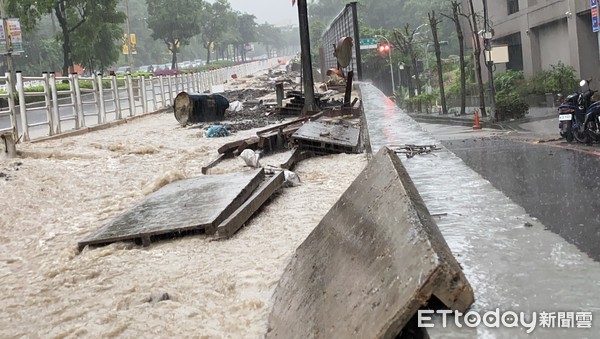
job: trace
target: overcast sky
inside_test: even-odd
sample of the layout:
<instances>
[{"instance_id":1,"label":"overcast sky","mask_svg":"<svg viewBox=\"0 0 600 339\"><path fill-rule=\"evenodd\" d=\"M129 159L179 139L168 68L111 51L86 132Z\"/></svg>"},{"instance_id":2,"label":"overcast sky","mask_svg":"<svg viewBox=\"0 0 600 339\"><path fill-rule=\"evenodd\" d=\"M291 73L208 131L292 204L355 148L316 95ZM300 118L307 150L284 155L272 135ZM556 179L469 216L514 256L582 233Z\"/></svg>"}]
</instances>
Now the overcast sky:
<instances>
[{"instance_id":1,"label":"overcast sky","mask_svg":"<svg viewBox=\"0 0 600 339\"><path fill-rule=\"evenodd\" d=\"M228 0L232 8L243 13L247 13L255 15L257 18L257 23L261 24L265 22L265 21L277 26L286 25L298 25L298 13L297 6L292 7L291 0Z\"/></svg>"}]
</instances>

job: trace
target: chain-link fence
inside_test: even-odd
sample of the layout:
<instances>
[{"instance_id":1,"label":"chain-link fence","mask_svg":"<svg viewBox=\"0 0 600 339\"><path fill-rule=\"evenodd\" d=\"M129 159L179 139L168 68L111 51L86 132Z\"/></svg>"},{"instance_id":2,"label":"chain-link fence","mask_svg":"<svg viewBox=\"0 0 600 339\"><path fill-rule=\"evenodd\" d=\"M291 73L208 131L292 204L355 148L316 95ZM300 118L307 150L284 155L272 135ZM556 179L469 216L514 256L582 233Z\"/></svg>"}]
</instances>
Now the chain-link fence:
<instances>
[{"instance_id":1,"label":"chain-link fence","mask_svg":"<svg viewBox=\"0 0 600 339\"><path fill-rule=\"evenodd\" d=\"M321 74L324 76L327 69L334 68L338 68L337 60L334 54L335 48L342 37L352 37L354 44L354 51L351 64L346 69L349 71L354 71L355 77L360 80L362 76L361 56L360 52L358 19L357 6L357 2L351 2L345 7L325 30L322 36L322 45L320 51Z\"/></svg>"}]
</instances>

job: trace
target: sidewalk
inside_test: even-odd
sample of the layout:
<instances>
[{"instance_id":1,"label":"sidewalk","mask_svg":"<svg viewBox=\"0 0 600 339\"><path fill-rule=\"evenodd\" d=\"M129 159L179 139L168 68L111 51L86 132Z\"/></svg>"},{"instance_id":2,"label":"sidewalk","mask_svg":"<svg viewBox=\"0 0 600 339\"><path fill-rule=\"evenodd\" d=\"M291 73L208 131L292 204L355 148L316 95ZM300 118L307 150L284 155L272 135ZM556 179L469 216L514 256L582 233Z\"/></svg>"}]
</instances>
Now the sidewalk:
<instances>
[{"instance_id":1,"label":"sidewalk","mask_svg":"<svg viewBox=\"0 0 600 339\"><path fill-rule=\"evenodd\" d=\"M525 123L549 119L557 116L556 108L550 107L530 107L524 118L520 119L505 121L497 123L490 121L489 111L487 117L480 117L480 124L484 127L497 128L501 128L504 126L513 125L516 123ZM467 107L466 110L467 114L463 115L457 115L450 113L445 115L440 113L429 113L407 112L408 115L419 121L428 121L439 123L457 124L466 125L473 125L474 121L474 111L479 109L476 107Z\"/></svg>"},{"instance_id":2,"label":"sidewalk","mask_svg":"<svg viewBox=\"0 0 600 339\"><path fill-rule=\"evenodd\" d=\"M436 221L449 246L464 270L466 276L475 291L476 301L471 310L482 312L493 310L524 312L527 318L535 312L571 312L584 311L598 313L600 308L593 296L600 293L600 264L594 261L554 233L545 230L544 226L465 164L462 160L446 149L432 154L402 160L431 214L443 214ZM373 152L385 145L420 144L440 144L436 139L374 87L367 84L360 84ZM440 323L428 330L431 338L596 338L600 332L598 321L589 329L542 328L538 320L537 329L530 335L526 334L524 328L487 328L481 324L474 329L454 327L443 329Z\"/></svg>"}]
</instances>

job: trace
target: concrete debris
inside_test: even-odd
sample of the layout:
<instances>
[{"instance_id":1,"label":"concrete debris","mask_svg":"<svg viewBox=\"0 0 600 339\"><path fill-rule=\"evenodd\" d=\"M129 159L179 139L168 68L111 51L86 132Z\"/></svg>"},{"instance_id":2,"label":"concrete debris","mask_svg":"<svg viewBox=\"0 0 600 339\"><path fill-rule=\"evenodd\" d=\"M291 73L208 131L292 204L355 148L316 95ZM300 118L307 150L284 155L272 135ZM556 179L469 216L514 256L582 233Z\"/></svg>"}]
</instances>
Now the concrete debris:
<instances>
[{"instance_id":1,"label":"concrete debris","mask_svg":"<svg viewBox=\"0 0 600 339\"><path fill-rule=\"evenodd\" d=\"M275 192L281 188L284 182L284 172L280 172L263 182L241 206L217 227L217 238L229 238L239 230L250 218Z\"/></svg>"},{"instance_id":2,"label":"concrete debris","mask_svg":"<svg viewBox=\"0 0 600 339\"><path fill-rule=\"evenodd\" d=\"M145 246L165 235L196 231L202 231L210 235L215 233L218 226L243 204L260 185L264 181L265 175L263 168L246 172L217 175L206 175L193 178L178 180L163 187L151 194L136 206L118 216L96 231L78 243L80 250L89 245L102 245L125 240L136 240Z\"/></svg>"},{"instance_id":3,"label":"concrete debris","mask_svg":"<svg viewBox=\"0 0 600 339\"><path fill-rule=\"evenodd\" d=\"M447 308L464 312L475 302L473 292L458 263L451 252L397 155L388 148L383 147L300 246L283 274L274 295L274 304L269 317L267 338L396 338L414 317L418 310L435 297Z\"/></svg>"},{"instance_id":4,"label":"concrete debris","mask_svg":"<svg viewBox=\"0 0 600 339\"><path fill-rule=\"evenodd\" d=\"M303 149L311 151L317 154L354 153L359 153L363 151L360 145L360 126L351 124L343 120L339 120L337 123L333 123L318 121L311 121L306 123L292 135L292 140L294 144Z\"/></svg>"}]
</instances>

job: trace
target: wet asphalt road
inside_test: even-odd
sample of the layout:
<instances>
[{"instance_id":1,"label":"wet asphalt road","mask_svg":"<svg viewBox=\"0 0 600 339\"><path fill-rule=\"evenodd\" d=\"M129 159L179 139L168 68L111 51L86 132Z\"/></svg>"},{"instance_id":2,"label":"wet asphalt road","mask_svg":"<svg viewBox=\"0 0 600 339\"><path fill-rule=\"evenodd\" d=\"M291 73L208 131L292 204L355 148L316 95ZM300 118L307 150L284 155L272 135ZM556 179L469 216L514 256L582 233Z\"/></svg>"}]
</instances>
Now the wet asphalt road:
<instances>
[{"instance_id":1,"label":"wet asphalt road","mask_svg":"<svg viewBox=\"0 0 600 339\"><path fill-rule=\"evenodd\" d=\"M565 143L535 144L501 138L486 138L482 139L449 140L442 142L469 166L502 191L515 202L523 207L532 216L537 218L550 230L576 246L595 260L600 262L600 147L587 148L583 146L572 146Z\"/></svg>"}]
</instances>

